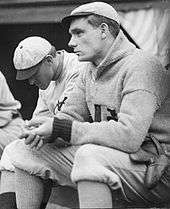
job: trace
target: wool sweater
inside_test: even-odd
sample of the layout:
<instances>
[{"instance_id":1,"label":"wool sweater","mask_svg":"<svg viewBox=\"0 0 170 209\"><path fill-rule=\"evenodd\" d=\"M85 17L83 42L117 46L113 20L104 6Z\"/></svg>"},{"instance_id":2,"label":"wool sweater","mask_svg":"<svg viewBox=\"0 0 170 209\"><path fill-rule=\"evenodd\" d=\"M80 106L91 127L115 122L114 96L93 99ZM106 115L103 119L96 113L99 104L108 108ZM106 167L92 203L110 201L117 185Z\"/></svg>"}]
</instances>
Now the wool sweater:
<instances>
[{"instance_id":1,"label":"wool sweater","mask_svg":"<svg viewBox=\"0 0 170 209\"><path fill-rule=\"evenodd\" d=\"M170 143L170 129L168 124L170 124L170 112L168 94L168 76L166 71L156 57L154 57L147 53L137 48L127 40L127 39L121 30L103 61L97 67L90 63L81 70L81 73L75 87L62 110L54 120L52 138L59 136L73 145L81 145L91 143L111 147L129 153L137 151L147 134L151 133L157 137L161 142ZM90 114L92 122L88 119Z\"/></svg>"}]
</instances>

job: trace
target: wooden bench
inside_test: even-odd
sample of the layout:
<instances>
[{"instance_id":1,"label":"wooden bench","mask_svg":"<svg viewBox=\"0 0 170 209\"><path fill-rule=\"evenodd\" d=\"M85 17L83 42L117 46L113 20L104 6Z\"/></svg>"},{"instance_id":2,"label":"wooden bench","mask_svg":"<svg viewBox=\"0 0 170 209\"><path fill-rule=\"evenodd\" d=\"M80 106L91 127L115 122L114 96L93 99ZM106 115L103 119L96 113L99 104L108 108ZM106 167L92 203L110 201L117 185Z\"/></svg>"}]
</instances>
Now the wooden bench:
<instances>
[{"instance_id":1,"label":"wooden bench","mask_svg":"<svg viewBox=\"0 0 170 209\"><path fill-rule=\"evenodd\" d=\"M68 208L79 208L78 197L78 195L77 190L74 189L70 187L66 186L54 186L52 192L49 202L55 204L56 204L56 209L58 209L57 206L57 205ZM113 202L113 208L115 209L122 208L150 208L154 209L158 208L160 209L164 208L169 209L170 207L170 202L168 203L158 204L154 205L125 205L121 203L120 204L120 200L119 202Z\"/></svg>"}]
</instances>

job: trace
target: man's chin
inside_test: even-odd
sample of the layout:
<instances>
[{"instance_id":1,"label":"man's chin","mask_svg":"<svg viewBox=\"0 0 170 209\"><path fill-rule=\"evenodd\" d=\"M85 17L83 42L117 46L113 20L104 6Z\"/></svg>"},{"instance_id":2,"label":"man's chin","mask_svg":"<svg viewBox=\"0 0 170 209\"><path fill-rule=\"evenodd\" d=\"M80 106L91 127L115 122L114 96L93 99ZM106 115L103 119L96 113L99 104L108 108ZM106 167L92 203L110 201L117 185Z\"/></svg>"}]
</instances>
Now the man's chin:
<instances>
[{"instance_id":1,"label":"man's chin","mask_svg":"<svg viewBox=\"0 0 170 209\"><path fill-rule=\"evenodd\" d=\"M38 86L38 88L42 90L46 90L48 86Z\"/></svg>"},{"instance_id":2,"label":"man's chin","mask_svg":"<svg viewBox=\"0 0 170 209\"><path fill-rule=\"evenodd\" d=\"M85 57L79 55L78 58L79 61L87 61L89 60Z\"/></svg>"}]
</instances>

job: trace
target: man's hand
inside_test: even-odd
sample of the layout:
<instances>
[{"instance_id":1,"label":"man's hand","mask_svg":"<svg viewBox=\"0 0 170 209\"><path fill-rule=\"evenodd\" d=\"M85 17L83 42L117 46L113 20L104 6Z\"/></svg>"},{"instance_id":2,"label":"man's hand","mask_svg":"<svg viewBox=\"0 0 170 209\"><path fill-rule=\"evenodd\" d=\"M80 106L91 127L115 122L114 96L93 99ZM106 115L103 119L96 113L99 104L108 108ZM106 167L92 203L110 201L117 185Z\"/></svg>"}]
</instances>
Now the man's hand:
<instances>
[{"instance_id":1,"label":"man's hand","mask_svg":"<svg viewBox=\"0 0 170 209\"><path fill-rule=\"evenodd\" d=\"M54 118L40 117L38 118L36 118L29 121L27 121L26 128L25 132L24 132L20 138L25 138L25 144L30 146L30 148L35 149L39 149L45 144L49 142L50 142L50 138L52 133L53 126L53 122Z\"/></svg>"}]
</instances>

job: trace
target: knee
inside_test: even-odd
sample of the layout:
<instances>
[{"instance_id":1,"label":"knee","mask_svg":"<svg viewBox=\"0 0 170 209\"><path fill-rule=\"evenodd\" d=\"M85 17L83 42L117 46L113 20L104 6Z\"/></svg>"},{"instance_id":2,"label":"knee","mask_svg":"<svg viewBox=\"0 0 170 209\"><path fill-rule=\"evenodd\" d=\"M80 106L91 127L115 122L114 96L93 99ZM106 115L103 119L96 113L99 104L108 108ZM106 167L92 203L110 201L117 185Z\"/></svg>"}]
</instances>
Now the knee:
<instances>
[{"instance_id":1,"label":"knee","mask_svg":"<svg viewBox=\"0 0 170 209\"><path fill-rule=\"evenodd\" d=\"M0 170L4 170L2 169L13 171L14 169L13 163L12 162L15 157L16 153L20 154L20 150L23 150L24 144L24 142L20 140L17 140L12 142L4 148L1 158L0 165Z\"/></svg>"},{"instance_id":2,"label":"knee","mask_svg":"<svg viewBox=\"0 0 170 209\"><path fill-rule=\"evenodd\" d=\"M81 146L77 151L75 155L73 166L71 174L71 178L73 182L75 182L85 180L94 180L99 178L100 174L103 169L103 167L102 163L100 159L99 151L97 149L96 145L88 144Z\"/></svg>"},{"instance_id":3,"label":"knee","mask_svg":"<svg viewBox=\"0 0 170 209\"><path fill-rule=\"evenodd\" d=\"M86 144L86 145L81 146L77 151L75 155L73 166L71 174L71 180L75 183L82 181L91 181L100 182L104 183L108 185L112 188L117 189L121 187L121 180L118 174L117 173L119 172L117 168L120 165L119 162L122 159L119 159L118 152L119 154L122 152L105 147L103 147L99 145L90 144ZM119 160L116 159L118 158Z\"/></svg>"},{"instance_id":4,"label":"knee","mask_svg":"<svg viewBox=\"0 0 170 209\"><path fill-rule=\"evenodd\" d=\"M91 144L85 144L87 145L82 145L77 151L75 155L74 161L74 165L79 166L77 167L83 166L83 167L87 166L91 166L90 165L92 162L93 161L96 159L97 154L97 150L95 149L95 145Z\"/></svg>"},{"instance_id":5,"label":"knee","mask_svg":"<svg viewBox=\"0 0 170 209\"><path fill-rule=\"evenodd\" d=\"M11 158L13 156L13 152L20 151L20 149L24 149L25 145L23 140L16 140L12 142L6 146L3 152L4 153L9 154L7 155L11 155Z\"/></svg>"}]
</instances>

